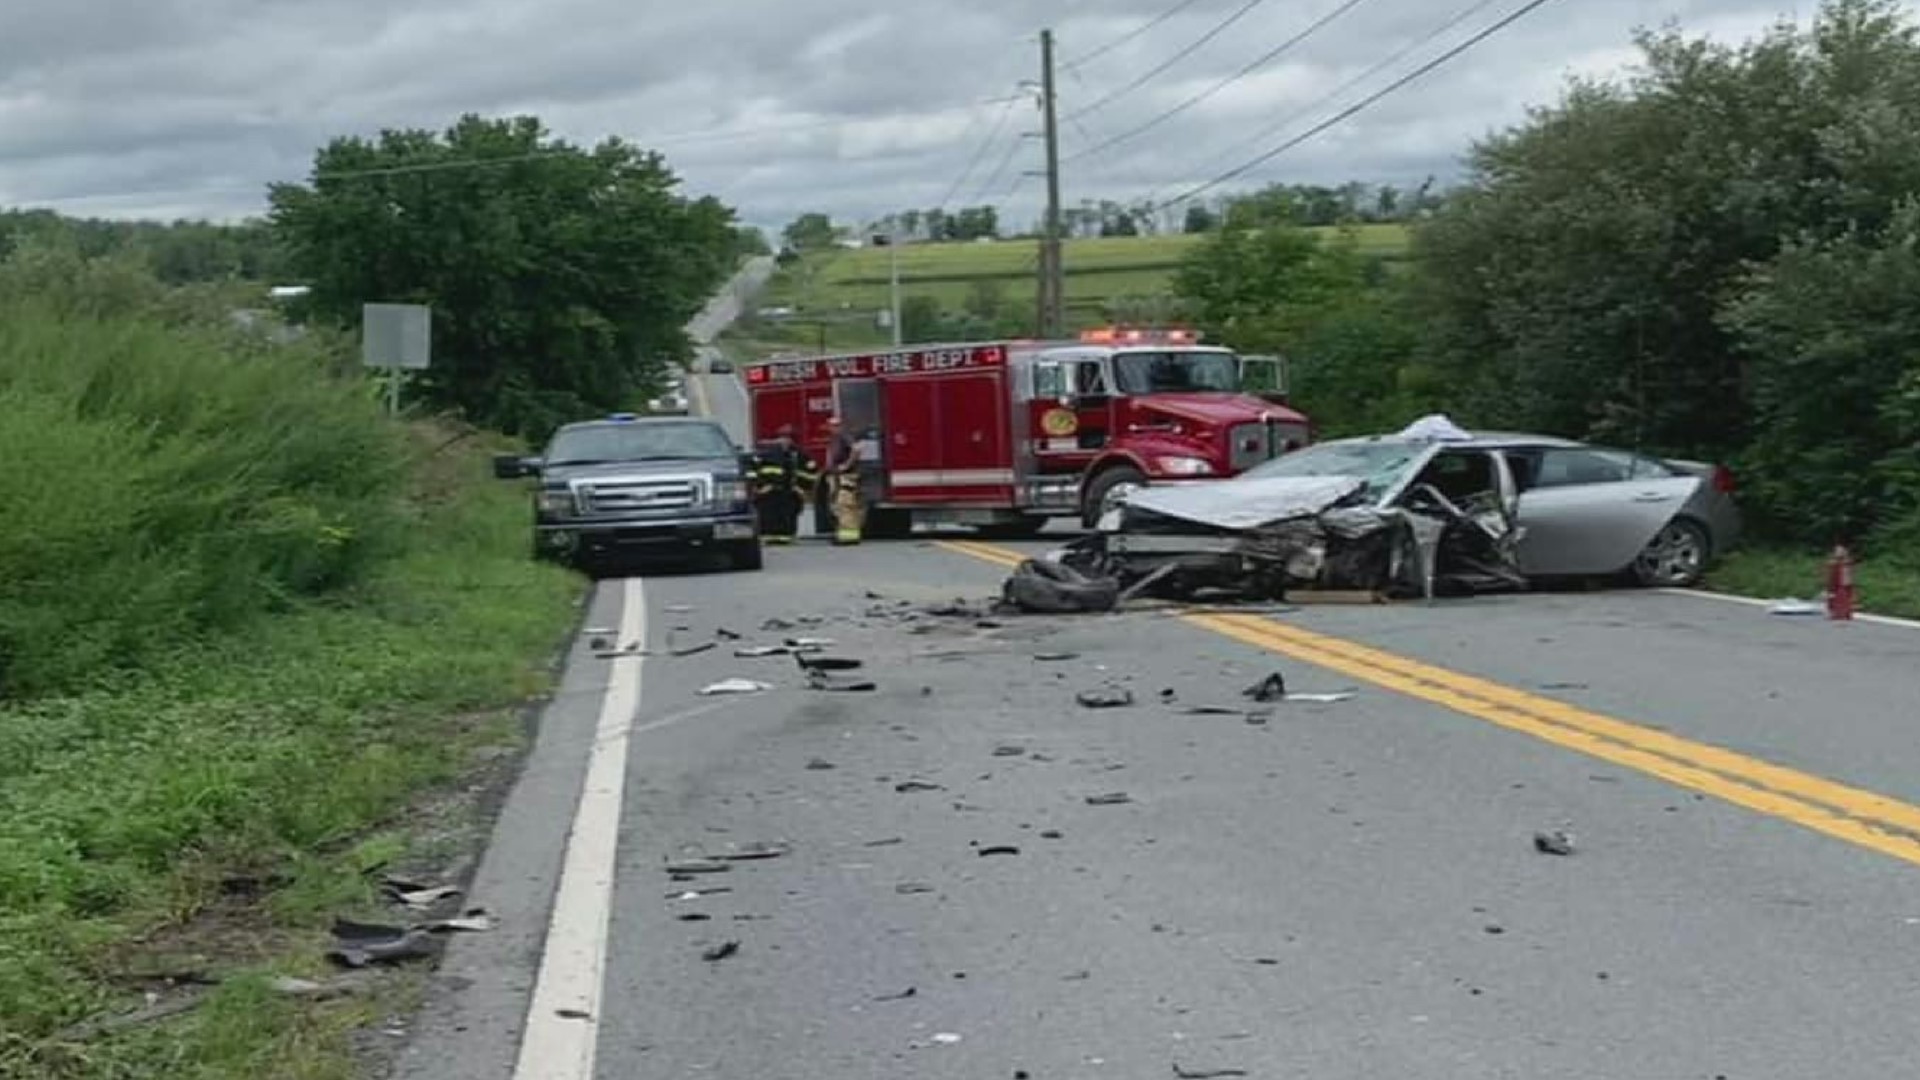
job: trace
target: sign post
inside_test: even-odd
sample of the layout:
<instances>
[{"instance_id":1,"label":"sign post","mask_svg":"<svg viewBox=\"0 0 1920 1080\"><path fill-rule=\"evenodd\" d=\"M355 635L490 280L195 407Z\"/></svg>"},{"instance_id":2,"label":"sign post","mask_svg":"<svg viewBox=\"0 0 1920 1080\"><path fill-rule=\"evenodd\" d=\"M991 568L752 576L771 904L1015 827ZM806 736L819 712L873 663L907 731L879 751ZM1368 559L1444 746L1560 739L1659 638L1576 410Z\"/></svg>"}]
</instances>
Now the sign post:
<instances>
[{"instance_id":1,"label":"sign post","mask_svg":"<svg viewBox=\"0 0 1920 1080\"><path fill-rule=\"evenodd\" d=\"M380 303L364 303L363 308L362 343L363 365L385 371L388 382L388 406L390 414L397 415L399 410L400 385L406 370L427 370L431 357L431 311L427 305Z\"/></svg>"}]
</instances>

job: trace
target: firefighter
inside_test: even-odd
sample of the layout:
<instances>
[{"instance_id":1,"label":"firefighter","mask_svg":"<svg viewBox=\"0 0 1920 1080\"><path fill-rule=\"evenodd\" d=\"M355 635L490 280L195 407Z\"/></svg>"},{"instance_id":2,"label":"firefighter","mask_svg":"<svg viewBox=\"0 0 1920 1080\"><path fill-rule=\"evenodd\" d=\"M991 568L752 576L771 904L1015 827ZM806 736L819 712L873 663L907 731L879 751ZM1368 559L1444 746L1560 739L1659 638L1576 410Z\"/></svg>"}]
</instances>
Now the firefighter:
<instances>
[{"instance_id":1,"label":"firefighter","mask_svg":"<svg viewBox=\"0 0 1920 1080\"><path fill-rule=\"evenodd\" d=\"M824 472L833 502L834 530L833 543L838 546L860 543L864 518L864 501L862 497L860 459L855 443L843 432L840 417L836 415L827 419L826 428L831 440Z\"/></svg>"},{"instance_id":2,"label":"firefighter","mask_svg":"<svg viewBox=\"0 0 1920 1080\"><path fill-rule=\"evenodd\" d=\"M818 479L814 464L805 452L795 444L793 425L783 425L776 433L776 437L755 449L752 478L755 504L764 541L776 545L792 544L797 533L799 513L804 501L803 491L810 491Z\"/></svg>"}]
</instances>

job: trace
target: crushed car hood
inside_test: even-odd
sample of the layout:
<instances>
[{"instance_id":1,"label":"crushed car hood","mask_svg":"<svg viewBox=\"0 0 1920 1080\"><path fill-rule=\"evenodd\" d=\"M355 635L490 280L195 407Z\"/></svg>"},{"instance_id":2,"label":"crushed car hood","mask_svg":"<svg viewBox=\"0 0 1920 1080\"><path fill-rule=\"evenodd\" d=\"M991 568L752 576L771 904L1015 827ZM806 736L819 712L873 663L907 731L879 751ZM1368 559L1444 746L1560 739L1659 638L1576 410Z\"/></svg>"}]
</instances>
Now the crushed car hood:
<instances>
[{"instance_id":1,"label":"crushed car hood","mask_svg":"<svg viewBox=\"0 0 1920 1080\"><path fill-rule=\"evenodd\" d=\"M1218 529L1237 531L1252 529L1279 521L1314 515L1348 501L1365 487L1365 481L1356 477L1273 477L1187 485L1150 486L1137 489L1128 496L1124 506L1129 515L1139 511ZM1119 527L1124 529L1127 518L1123 518Z\"/></svg>"}]
</instances>

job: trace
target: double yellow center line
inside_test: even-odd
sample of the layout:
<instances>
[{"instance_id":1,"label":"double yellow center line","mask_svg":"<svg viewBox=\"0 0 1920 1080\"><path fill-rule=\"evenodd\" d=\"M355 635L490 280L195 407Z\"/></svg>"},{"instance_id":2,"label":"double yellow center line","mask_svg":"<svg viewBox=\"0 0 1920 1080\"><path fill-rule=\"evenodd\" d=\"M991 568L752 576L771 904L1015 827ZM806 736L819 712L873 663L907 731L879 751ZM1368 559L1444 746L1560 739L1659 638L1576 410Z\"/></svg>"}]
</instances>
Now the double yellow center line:
<instances>
[{"instance_id":1,"label":"double yellow center line","mask_svg":"<svg viewBox=\"0 0 1920 1080\"><path fill-rule=\"evenodd\" d=\"M1594 757L1920 866L1920 807L1721 748L1683 738L1473 676L1430 665L1378 649L1252 615L1207 613L1182 615L1182 621L1258 648L1284 655ZM1017 565L1025 556L1013 550L969 541L942 541L938 547L1008 567Z\"/></svg>"}]
</instances>

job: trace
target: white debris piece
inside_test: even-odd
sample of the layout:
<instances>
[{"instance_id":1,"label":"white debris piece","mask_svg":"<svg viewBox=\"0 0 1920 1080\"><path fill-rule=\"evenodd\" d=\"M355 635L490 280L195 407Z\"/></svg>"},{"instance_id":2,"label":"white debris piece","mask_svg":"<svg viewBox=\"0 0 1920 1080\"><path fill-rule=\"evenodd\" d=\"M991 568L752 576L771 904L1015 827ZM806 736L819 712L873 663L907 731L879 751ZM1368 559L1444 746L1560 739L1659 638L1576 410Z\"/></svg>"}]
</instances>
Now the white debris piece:
<instances>
[{"instance_id":1,"label":"white debris piece","mask_svg":"<svg viewBox=\"0 0 1920 1080\"><path fill-rule=\"evenodd\" d=\"M699 695L706 696L726 694L746 694L762 692L772 688L769 684L738 677L723 680L705 687L699 691Z\"/></svg>"}]
</instances>

